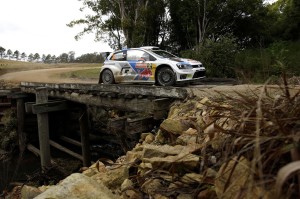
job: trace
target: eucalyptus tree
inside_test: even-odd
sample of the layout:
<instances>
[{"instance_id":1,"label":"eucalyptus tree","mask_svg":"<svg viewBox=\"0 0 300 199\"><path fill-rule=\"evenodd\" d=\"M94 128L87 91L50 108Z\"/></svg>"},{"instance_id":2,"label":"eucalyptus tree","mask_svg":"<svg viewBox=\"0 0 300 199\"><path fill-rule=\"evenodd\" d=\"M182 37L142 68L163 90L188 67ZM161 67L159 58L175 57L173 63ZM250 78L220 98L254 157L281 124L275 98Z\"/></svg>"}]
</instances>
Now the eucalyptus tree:
<instances>
[{"instance_id":1,"label":"eucalyptus tree","mask_svg":"<svg viewBox=\"0 0 300 199\"><path fill-rule=\"evenodd\" d=\"M69 54L67 53L62 53L59 57L59 61L62 63L67 63L69 59Z\"/></svg>"},{"instance_id":2,"label":"eucalyptus tree","mask_svg":"<svg viewBox=\"0 0 300 199\"><path fill-rule=\"evenodd\" d=\"M51 58L51 62L53 63L57 63L57 57L54 55L52 55Z\"/></svg>"},{"instance_id":3,"label":"eucalyptus tree","mask_svg":"<svg viewBox=\"0 0 300 199\"><path fill-rule=\"evenodd\" d=\"M33 60L38 62L39 61L41 57L40 57L39 53L35 53L33 56Z\"/></svg>"},{"instance_id":4,"label":"eucalyptus tree","mask_svg":"<svg viewBox=\"0 0 300 199\"><path fill-rule=\"evenodd\" d=\"M17 60L18 60L20 55L20 53L17 49L15 52L14 50L13 57Z\"/></svg>"},{"instance_id":5,"label":"eucalyptus tree","mask_svg":"<svg viewBox=\"0 0 300 199\"><path fill-rule=\"evenodd\" d=\"M49 54L45 57L45 61L43 62L47 63L51 63L51 55Z\"/></svg>"},{"instance_id":6,"label":"eucalyptus tree","mask_svg":"<svg viewBox=\"0 0 300 199\"><path fill-rule=\"evenodd\" d=\"M206 38L218 40L219 36L221 36L230 33L237 37L240 43L245 44L250 41L254 40L255 36L260 35L262 27L261 21L263 21L265 16L266 10L264 7L262 0L169 0L169 7L171 22L171 42L181 46L182 49L189 49L195 46L203 43Z\"/></svg>"},{"instance_id":7,"label":"eucalyptus tree","mask_svg":"<svg viewBox=\"0 0 300 199\"><path fill-rule=\"evenodd\" d=\"M1 60L5 54L6 49L1 46L0 47L0 54Z\"/></svg>"},{"instance_id":8,"label":"eucalyptus tree","mask_svg":"<svg viewBox=\"0 0 300 199\"><path fill-rule=\"evenodd\" d=\"M34 56L31 52L28 57L28 61L31 62L34 60Z\"/></svg>"},{"instance_id":9,"label":"eucalyptus tree","mask_svg":"<svg viewBox=\"0 0 300 199\"><path fill-rule=\"evenodd\" d=\"M85 9L90 9L93 14L87 14L84 19L73 20L67 25L72 28L76 25L85 25L83 30L74 37L78 39L85 34L91 33L95 33L95 39L105 41L114 49L119 49L126 45L129 47L135 47L143 45L154 44L158 43L159 39L161 24L161 19L164 17L166 4L164 0L90 0L78 0L83 2L83 7L81 11Z\"/></svg>"},{"instance_id":10,"label":"eucalyptus tree","mask_svg":"<svg viewBox=\"0 0 300 199\"><path fill-rule=\"evenodd\" d=\"M46 57L46 55L44 54L42 54L42 62L45 63Z\"/></svg>"},{"instance_id":11,"label":"eucalyptus tree","mask_svg":"<svg viewBox=\"0 0 300 199\"><path fill-rule=\"evenodd\" d=\"M73 63L75 60L75 51L69 51L68 56L68 62Z\"/></svg>"},{"instance_id":12,"label":"eucalyptus tree","mask_svg":"<svg viewBox=\"0 0 300 199\"><path fill-rule=\"evenodd\" d=\"M8 49L6 53L10 60L12 54L12 50L10 49Z\"/></svg>"},{"instance_id":13,"label":"eucalyptus tree","mask_svg":"<svg viewBox=\"0 0 300 199\"><path fill-rule=\"evenodd\" d=\"M24 51L21 55L21 59L25 60L27 56L25 52Z\"/></svg>"}]
</instances>

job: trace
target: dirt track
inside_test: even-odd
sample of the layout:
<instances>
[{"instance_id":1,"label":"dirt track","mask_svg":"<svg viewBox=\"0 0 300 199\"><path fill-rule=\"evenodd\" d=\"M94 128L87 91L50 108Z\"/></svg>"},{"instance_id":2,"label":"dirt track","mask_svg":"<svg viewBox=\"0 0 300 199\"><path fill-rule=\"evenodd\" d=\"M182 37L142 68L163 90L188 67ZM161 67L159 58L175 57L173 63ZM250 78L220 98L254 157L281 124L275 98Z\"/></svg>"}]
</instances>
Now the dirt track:
<instances>
[{"instance_id":1,"label":"dirt track","mask_svg":"<svg viewBox=\"0 0 300 199\"><path fill-rule=\"evenodd\" d=\"M69 68L60 68L42 69L25 71L13 72L5 74L1 76L0 75L0 80L2 80L14 83L18 83L24 81L33 82L37 82L58 83L97 83L97 80L85 79L78 79L66 78L62 78L57 74L79 70L82 70L83 68L78 68L71 67ZM83 69L88 69L90 68L85 68Z\"/></svg>"}]
</instances>

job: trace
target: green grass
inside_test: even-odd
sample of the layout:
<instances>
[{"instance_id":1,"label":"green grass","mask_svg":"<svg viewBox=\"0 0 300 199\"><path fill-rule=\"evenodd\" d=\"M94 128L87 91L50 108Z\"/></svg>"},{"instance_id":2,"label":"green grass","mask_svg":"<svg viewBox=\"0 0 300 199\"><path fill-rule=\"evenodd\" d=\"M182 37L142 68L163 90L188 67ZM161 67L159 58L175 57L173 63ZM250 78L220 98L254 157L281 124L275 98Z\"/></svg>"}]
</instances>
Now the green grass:
<instances>
[{"instance_id":1,"label":"green grass","mask_svg":"<svg viewBox=\"0 0 300 199\"><path fill-rule=\"evenodd\" d=\"M98 79L100 70L100 67L96 67L98 68L86 69L76 71L68 72L60 75L61 77L66 78L71 78L88 79Z\"/></svg>"}]
</instances>

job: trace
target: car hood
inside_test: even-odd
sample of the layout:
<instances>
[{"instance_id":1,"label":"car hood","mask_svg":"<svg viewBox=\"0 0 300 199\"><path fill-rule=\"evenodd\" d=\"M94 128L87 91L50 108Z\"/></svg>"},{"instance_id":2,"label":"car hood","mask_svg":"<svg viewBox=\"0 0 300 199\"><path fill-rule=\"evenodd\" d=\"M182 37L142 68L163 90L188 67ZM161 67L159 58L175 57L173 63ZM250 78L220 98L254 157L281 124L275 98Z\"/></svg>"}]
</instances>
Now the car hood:
<instances>
[{"instance_id":1,"label":"car hood","mask_svg":"<svg viewBox=\"0 0 300 199\"><path fill-rule=\"evenodd\" d=\"M177 62L181 62L188 63L192 65L194 65L203 64L201 62L191 59L183 58L175 57L171 57L173 58L169 58L169 60Z\"/></svg>"}]
</instances>

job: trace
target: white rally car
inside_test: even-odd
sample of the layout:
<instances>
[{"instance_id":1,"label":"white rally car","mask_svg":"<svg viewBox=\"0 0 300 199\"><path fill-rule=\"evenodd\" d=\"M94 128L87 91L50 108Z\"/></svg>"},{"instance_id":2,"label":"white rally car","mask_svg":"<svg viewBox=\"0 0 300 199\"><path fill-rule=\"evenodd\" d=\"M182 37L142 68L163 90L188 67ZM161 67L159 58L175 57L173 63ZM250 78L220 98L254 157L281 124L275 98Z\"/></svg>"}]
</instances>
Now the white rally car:
<instances>
[{"instance_id":1,"label":"white rally car","mask_svg":"<svg viewBox=\"0 0 300 199\"><path fill-rule=\"evenodd\" d=\"M166 51L158 49L157 47L143 47L139 48L133 48L121 50L112 53L108 56L101 69L99 79L99 83L107 84L136 82L141 83L150 83L165 86L171 86L176 83L194 81L205 77L205 69L201 62L189 59L180 58Z\"/></svg>"}]
</instances>

